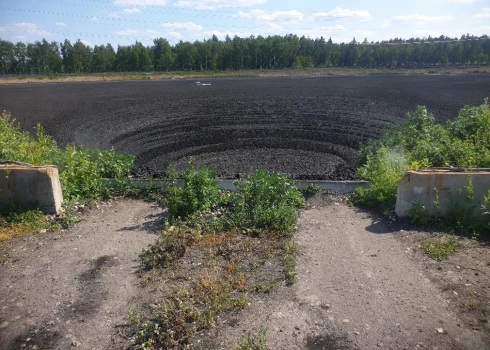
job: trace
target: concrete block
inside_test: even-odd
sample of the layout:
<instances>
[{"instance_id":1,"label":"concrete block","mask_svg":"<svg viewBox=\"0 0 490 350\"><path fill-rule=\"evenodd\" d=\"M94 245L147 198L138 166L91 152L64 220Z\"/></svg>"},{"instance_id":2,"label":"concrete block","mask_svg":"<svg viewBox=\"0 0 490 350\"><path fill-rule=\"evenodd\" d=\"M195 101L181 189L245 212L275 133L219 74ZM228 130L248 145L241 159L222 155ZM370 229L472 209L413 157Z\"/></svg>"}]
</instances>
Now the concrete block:
<instances>
[{"instance_id":1,"label":"concrete block","mask_svg":"<svg viewBox=\"0 0 490 350\"><path fill-rule=\"evenodd\" d=\"M57 214L60 210L63 199L61 186L58 174L58 170L55 166L35 167L13 163L4 163L0 165L0 208L3 210L8 209L13 203L27 209L37 208L47 214Z\"/></svg>"},{"instance_id":2,"label":"concrete block","mask_svg":"<svg viewBox=\"0 0 490 350\"><path fill-rule=\"evenodd\" d=\"M413 204L419 201L431 215L440 215L444 216L454 205L460 205L464 206L471 205L477 206L475 210L480 210L480 205L484 200L483 196L488 194L490 187L490 169L469 169L433 168L419 171L410 171L405 174L403 178L399 181L395 212L400 217L407 217ZM467 189L470 177L472 181L474 198L470 205L466 199ZM439 202L439 208L434 204Z\"/></svg>"}]
</instances>

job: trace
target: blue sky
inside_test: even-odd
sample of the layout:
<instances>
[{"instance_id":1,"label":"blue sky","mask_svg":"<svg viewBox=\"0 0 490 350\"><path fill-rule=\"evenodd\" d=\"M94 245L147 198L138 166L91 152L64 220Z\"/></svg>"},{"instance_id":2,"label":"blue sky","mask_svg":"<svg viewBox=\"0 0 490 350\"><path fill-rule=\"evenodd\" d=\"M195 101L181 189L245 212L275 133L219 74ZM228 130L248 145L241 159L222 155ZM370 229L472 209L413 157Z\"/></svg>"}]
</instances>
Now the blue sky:
<instances>
[{"instance_id":1,"label":"blue sky","mask_svg":"<svg viewBox=\"0 0 490 350\"><path fill-rule=\"evenodd\" d=\"M187 41L202 40L215 34L220 38L237 35L243 37L253 35L282 35L290 33L312 37L332 37L333 42L349 42L354 37L361 42L366 36L370 42L397 37L408 38L446 35L459 37L465 33L477 35L490 34L490 0L424 0L402 1L327 1L313 0L299 1L277 0L0 0L0 38L4 40L31 42L45 38L49 41L60 41L66 38L72 41L80 39L91 46L110 43L115 46L131 44L137 40L151 46L152 38L163 37L174 44L181 40Z\"/></svg>"}]
</instances>

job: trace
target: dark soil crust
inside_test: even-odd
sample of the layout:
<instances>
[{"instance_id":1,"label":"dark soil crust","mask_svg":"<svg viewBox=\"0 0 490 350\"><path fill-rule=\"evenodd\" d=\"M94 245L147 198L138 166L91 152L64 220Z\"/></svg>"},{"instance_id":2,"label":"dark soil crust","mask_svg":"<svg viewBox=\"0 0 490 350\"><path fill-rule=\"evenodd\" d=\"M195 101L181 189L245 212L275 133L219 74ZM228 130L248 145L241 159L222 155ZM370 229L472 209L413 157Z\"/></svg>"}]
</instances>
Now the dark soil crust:
<instances>
[{"instance_id":1,"label":"dark soil crust","mask_svg":"<svg viewBox=\"0 0 490 350\"><path fill-rule=\"evenodd\" d=\"M185 169L189 156L195 156L197 165L212 167L221 178L234 178L250 174L258 168L282 172L295 178L310 179L353 179L355 171L359 144L367 139L378 137L382 129L392 123L400 123L405 113L414 110L417 105L424 105L441 121L455 118L459 109L468 104L473 105L480 104L490 91L490 79L485 75L468 75L414 76L366 76L299 78L212 79L209 86L198 85L191 80L78 83L0 85L0 109L10 111L26 130L32 130L36 123L44 125L47 132L62 144L73 142L89 147L112 148L135 155L139 174L164 175L171 164L179 170Z\"/></svg>"}]
</instances>

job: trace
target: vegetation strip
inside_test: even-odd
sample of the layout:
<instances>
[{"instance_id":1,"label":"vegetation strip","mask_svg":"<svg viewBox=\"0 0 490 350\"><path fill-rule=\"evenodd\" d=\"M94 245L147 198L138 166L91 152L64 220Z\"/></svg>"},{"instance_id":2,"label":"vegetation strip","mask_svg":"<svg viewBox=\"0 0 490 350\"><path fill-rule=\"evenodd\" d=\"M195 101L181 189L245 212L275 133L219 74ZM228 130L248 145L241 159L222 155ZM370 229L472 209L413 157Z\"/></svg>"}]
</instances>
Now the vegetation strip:
<instances>
[{"instance_id":1,"label":"vegetation strip","mask_svg":"<svg viewBox=\"0 0 490 350\"><path fill-rule=\"evenodd\" d=\"M30 73L41 74L64 73L177 71L215 71L228 70L333 67L404 67L464 65L470 63L484 64L488 63L490 51L490 38L486 35L480 36L464 35L460 38L452 38L442 35L436 38L411 38L407 40L397 38L376 43L366 40L359 42L355 39L348 43L333 43L331 38L327 40L323 37L314 39L292 34L282 36L254 37L241 38L237 36L220 41L215 34L209 39L192 43L181 41L173 46L164 38L155 38L152 46L144 46L140 41L128 46L121 45L115 50L111 44L89 46L78 40L73 44L67 39L59 43L54 41L50 43L45 39L28 44L21 42L14 44L10 41L0 40L0 56L5 58L0 61L0 74L23 74Z\"/></svg>"},{"instance_id":2,"label":"vegetation strip","mask_svg":"<svg viewBox=\"0 0 490 350\"><path fill-rule=\"evenodd\" d=\"M211 339L202 336L204 331L214 325L218 316L226 312L236 312L250 304L249 295L256 293L269 293L279 284L292 284L295 280L294 264L297 248L290 238L295 229L298 216L297 210L305 205L304 199L291 180L281 175L259 171L250 178L237 182L237 193L220 192L215 180L215 175L208 169L195 170L192 160L189 168L184 174L185 183L181 188L175 184L171 187L167 203L171 216L158 242L142 254L142 277L158 289L161 295L145 315L133 315L135 331L134 341L137 349L178 348L185 346L192 348L198 345L212 348Z\"/></svg>"},{"instance_id":3,"label":"vegetation strip","mask_svg":"<svg viewBox=\"0 0 490 350\"><path fill-rule=\"evenodd\" d=\"M482 105L475 107L467 106L460 111L457 119L444 125L435 123L435 119L424 107L419 107L414 114L406 114L406 121L403 125L392 126L384 131L380 139L371 141L362 146L360 152L361 166L358 171L358 176L371 180L370 188L358 188L351 199L353 203L364 207L389 209L395 202L398 182L408 169L422 169L431 167L490 168L490 106L487 98ZM411 210L411 215L415 223L424 224L431 222L442 225L447 230L452 233L471 235L475 238L482 233L482 238L489 237L490 227L490 186L480 199L481 208L476 208L471 203L474 198L471 176L466 187L459 190L464 205L455 204L446 218L429 218L427 211L420 203L415 203ZM433 203L437 210L439 204L437 200Z\"/></svg>"}]
</instances>

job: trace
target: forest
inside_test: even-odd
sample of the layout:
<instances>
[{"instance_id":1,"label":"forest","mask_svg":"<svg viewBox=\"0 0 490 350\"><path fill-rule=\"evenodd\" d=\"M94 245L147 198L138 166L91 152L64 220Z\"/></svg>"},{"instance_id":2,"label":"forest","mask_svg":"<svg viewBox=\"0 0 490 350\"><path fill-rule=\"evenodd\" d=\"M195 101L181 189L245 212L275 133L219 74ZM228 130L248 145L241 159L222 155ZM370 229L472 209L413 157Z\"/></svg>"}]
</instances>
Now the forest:
<instances>
[{"instance_id":1,"label":"forest","mask_svg":"<svg viewBox=\"0 0 490 350\"><path fill-rule=\"evenodd\" d=\"M396 39L378 42L358 41L354 38L350 43L333 43L331 39L299 37L293 34L282 36L252 36L245 38L227 36L224 40L219 40L217 36L201 41L189 42L181 41L172 46L165 38L154 39L152 46L145 46L140 42L115 48L110 44L91 47L78 40L74 44L67 40L63 42L49 42L45 39L31 43L18 42L14 43L0 39L0 74L45 74L68 73L77 74L109 72L194 71L206 71L334 67L397 68L411 68L441 66L455 66L490 63L490 38L486 35L480 37L467 34L458 39L445 36L424 38Z\"/></svg>"}]
</instances>

